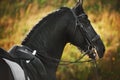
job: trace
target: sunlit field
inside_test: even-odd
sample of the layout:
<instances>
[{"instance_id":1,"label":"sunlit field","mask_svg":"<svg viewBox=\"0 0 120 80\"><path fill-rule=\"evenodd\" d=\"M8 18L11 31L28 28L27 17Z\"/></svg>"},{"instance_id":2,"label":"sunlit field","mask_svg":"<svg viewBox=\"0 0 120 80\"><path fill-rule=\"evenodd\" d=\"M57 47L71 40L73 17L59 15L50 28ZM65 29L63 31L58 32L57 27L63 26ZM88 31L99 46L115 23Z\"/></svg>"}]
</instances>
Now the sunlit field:
<instances>
[{"instance_id":1,"label":"sunlit field","mask_svg":"<svg viewBox=\"0 0 120 80\"><path fill-rule=\"evenodd\" d=\"M47 0L15 0L14 2L10 0L1 0L0 3L0 47L5 48L3 49L8 50L14 45L20 45L22 41L32 27L44 17L48 14L55 10L56 10L63 6L72 7L75 5L76 0L51 0L51 2ZM98 74L99 80L119 80L120 78L120 33L119 35L120 29L120 4L119 0L84 0L84 8L91 22L91 23L96 31L101 37L106 47L106 51L104 57L101 59L97 61L98 65ZM75 64L63 65L59 65L57 73L56 72L58 80L96 80L95 77L95 73L93 63L87 62L83 63ZM62 60L73 61L77 59L82 55L81 53L75 46L68 43L65 47L64 51L63 52ZM86 56L81 60L89 60L88 56Z\"/></svg>"}]
</instances>

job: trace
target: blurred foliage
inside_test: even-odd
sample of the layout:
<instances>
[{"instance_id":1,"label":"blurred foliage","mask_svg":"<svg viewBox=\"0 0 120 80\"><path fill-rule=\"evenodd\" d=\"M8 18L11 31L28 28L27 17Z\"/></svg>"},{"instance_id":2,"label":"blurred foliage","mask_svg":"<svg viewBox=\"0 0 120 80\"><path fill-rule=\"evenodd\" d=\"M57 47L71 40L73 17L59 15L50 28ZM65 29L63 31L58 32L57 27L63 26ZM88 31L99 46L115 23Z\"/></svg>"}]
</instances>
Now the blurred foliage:
<instances>
[{"instance_id":1,"label":"blurred foliage","mask_svg":"<svg viewBox=\"0 0 120 80\"><path fill-rule=\"evenodd\" d=\"M90 20L96 31L101 37L106 47L106 51L103 59L100 60L96 63L98 63L99 79L102 80L119 80L120 78L120 34L119 36L120 26L119 24L120 20L120 4L119 0L84 0L84 7L85 11L88 15ZM62 6L64 6L71 7L75 5L75 3L77 0L48 0L13 0L15 1L9 0L0 0L0 47L1 47L7 50L15 44L20 44L23 39L26 35L26 34L36 23L50 12ZM95 77L95 73L93 65L93 63L89 63L87 62L88 63L72 64L64 66L60 65L56 74L57 74L57 76L58 80L96 80ZM76 59L80 56L82 55L76 47L72 45L67 44L67 45L64 50L62 58L62 60L68 60L72 61ZM86 57L82 59L85 60L90 59Z\"/></svg>"}]
</instances>

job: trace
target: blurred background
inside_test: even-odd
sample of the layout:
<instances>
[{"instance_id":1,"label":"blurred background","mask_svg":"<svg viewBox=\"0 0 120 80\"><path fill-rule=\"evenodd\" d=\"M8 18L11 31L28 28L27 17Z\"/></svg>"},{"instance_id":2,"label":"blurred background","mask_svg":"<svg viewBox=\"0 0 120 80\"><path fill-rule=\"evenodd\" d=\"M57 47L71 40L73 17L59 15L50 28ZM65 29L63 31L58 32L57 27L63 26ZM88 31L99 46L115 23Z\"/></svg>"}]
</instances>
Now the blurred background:
<instances>
[{"instance_id":1,"label":"blurred background","mask_svg":"<svg viewBox=\"0 0 120 80\"><path fill-rule=\"evenodd\" d=\"M19 45L31 28L39 21L48 14L53 11L63 6L65 6L71 8L74 6L77 1L78 0L13 0L0 0L0 47L4 48L5 50L9 50L12 46L17 44ZM97 61L98 72L98 76L99 80L120 80L120 33L119 35L120 29L120 1L118 0L84 0L84 9L88 16L97 33L100 35L106 47L106 51L104 57L101 59ZM96 80L96 73L94 68L93 63L87 62L85 63L74 64L66 65L61 65L58 67L58 71L56 72L58 80ZM62 58L62 60L68 60L72 61L77 59L79 55L80 56L81 56L80 52L75 46L67 44L65 47ZM85 60L89 59L87 56L86 57L81 60Z\"/></svg>"}]
</instances>

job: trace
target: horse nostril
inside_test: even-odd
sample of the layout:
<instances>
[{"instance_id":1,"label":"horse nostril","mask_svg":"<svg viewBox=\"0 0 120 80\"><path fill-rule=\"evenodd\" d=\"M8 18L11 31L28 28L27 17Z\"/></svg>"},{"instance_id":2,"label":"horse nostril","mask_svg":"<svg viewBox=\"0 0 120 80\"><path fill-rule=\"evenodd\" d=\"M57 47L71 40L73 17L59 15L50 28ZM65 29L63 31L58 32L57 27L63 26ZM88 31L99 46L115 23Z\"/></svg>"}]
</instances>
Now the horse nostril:
<instances>
[{"instance_id":1,"label":"horse nostril","mask_svg":"<svg viewBox=\"0 0 120 80\"><path fill-rule=\"evenodd\" d=\"M93 47L92 46L88 46L88 49L91 50L92 50Z\"/></svg>"},{"instance_id":2,"label":"horse nostril","mask_svg":"<svg viewBox=\"0 0 120 80\"><path fill-rule=\"evenodd\" d=\"M98 54L101 59L104 55L105 49L105 48L106 47L100 47L102 48L98 49Z\"/></svg>"}]
</instances>

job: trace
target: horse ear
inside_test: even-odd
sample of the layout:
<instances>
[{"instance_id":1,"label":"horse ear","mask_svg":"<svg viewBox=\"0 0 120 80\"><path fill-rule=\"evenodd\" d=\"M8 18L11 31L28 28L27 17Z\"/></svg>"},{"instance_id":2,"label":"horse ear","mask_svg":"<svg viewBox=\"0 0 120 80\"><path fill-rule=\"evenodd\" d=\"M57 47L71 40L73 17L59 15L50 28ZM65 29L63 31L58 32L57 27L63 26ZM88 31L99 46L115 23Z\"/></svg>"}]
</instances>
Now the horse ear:
<instances>
[{"instance_id":1,"label":"horse ear","mask_svg":"<svg viewBox=\"0 0 120 80\"><path fill-rule=\"evenodd\" d=\"M78 0L78 2L82 7L83 3L83 0Z\"/></svg>"},{"instance_id":2,"label":"horse ear","mask_svg":"<svg viewBox=\"0 0 120 80\"><path fill-rule=\"evenodd\" d=\"M73 8L73 9L77 16L84 12L82 5L83 5L83 0L78 0L78 1L74 7Z\"/></svg>"}]
</instances>

